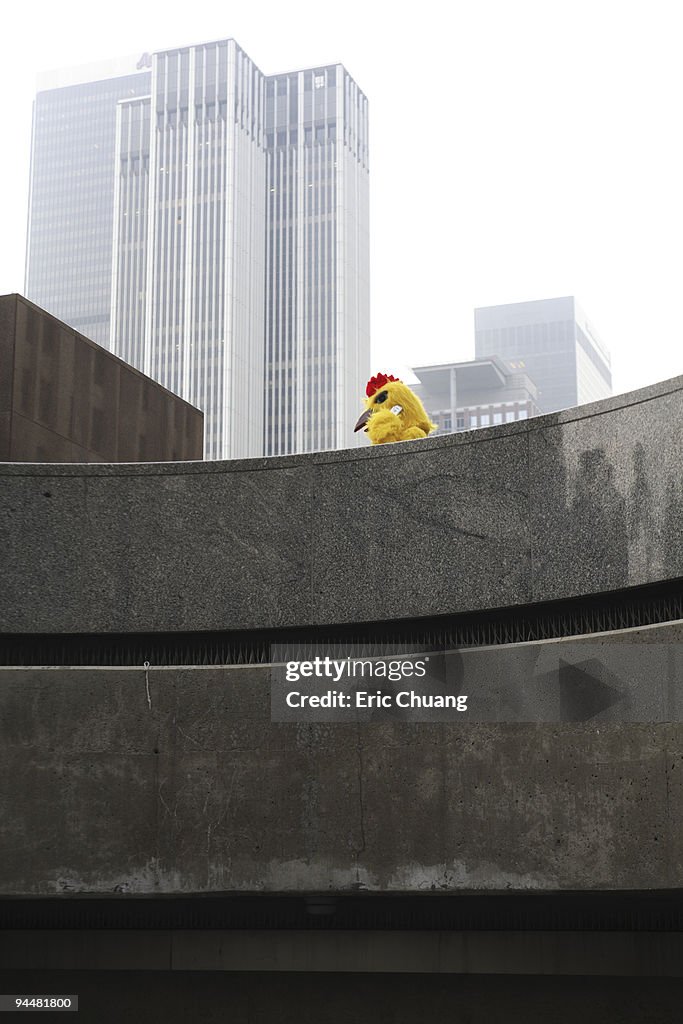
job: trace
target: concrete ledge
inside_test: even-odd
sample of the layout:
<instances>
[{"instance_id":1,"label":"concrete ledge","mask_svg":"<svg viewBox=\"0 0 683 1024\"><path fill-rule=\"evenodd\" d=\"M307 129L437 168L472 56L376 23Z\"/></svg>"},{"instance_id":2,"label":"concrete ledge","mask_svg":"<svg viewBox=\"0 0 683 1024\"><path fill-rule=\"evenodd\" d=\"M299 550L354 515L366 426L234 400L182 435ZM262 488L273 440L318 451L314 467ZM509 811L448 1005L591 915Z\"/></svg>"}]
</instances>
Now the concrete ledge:
<instances>
[{"instance_id":1,"label":"concrete ledge","mask_svg":"<svg viewBox=\"0 0 683 1024\"><path fill-rule=\"evenodd\" d=\"M601 592L683 576L681 453L683 446L683 377L639 391L539 419L461 434L370 449L224 463L109 466L0 466L0 543L6 555L0 604L0 630L8 632L117 632L226 630L383 620L504 607Z\"/></svg>"}]
</instances>

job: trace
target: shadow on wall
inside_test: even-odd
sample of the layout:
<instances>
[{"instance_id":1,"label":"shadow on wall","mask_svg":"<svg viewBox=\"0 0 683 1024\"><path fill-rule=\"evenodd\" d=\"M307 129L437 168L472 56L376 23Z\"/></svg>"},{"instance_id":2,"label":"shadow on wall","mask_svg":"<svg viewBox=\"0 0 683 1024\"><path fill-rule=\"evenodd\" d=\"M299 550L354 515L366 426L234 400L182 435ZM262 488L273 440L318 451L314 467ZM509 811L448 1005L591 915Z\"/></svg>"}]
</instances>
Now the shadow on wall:
<instances>
[{"instance_id":1,"label":"shadow on wall","mask_svg":"<svg viewBox=\"0 0 683 1024\"><path fill-rule=\"evenodd\" d=\"M565 491L568 531L562 562L568 589L576 593L592 589L597 570L603 581L601 589L621 588L634 581L643 582L677 575L683 563L683 531L681 519L683 504L683 478L670 476L657 487L657 463L649 462L644 444L636 442L630 456L630 467L625 460L621 476L627 475L630 481L623 495L617 484L618 469L602 448L588 449L580 454L577 473L571 474L564 464L564 452L558 451L557 479Z\"/></svg>"},{"instance_id":2,"label":"shadow on wall","mask_svg":"<svg viewBox=\"0 0 683 1024\"><path fill-rule=\"evenodd\" d=\"M595 448L580 453L578 473L572 483L573 496L568 510L570 534L568 547L573 554L572 573L574 588L591 592L596 566L600 566L606 589L621 587L628 576L629 560L629 543L627 523L626 501L614 483L614 468L603 449Z\"/></svg>"},{"instance_id":3,"label":"shadow on wall","mask_svg":"<svg viewBox=\"0 0 683 1024\"><path fill-rule=\"evenodd\" d=\"M667 475L665 484L657 494L653 484L653 479L658 462L648 461L647 453L643 443L637 442L634 447L632 456L633 478L628 497L628 547L630 579L637 581L662 578L683 573L683 528L681 514L683 507L683 478L680 473Z\"/></svg>"},{"instance_id":4,"label":"shadow on wall","mask_svg":"<svg viewBox=\"0 0 683 1024\"><path fill-rule=\"evenodd\" d=\"M562 444L549 446L552 460L552 482L558 513L550 513L549 532L537 534L537 548L541 559L540 574L548 581L557 574L552 587L568 595L594 591L596 579L600 580L599 590L620 589L635 581L642 582L678 575L677 567L683 565L683 535L680 512L683 502L683 482L670 476L657 486L657 465L652 466L643 443L637 442L622 460L612 461L604 447L593 447L580 452L574 470L567 465L567 454Z\"/></svg>"},{"instance_id":5,"label":"shadow on wall","mask_svg":"<svg viewBox=\"0 0 683 1024\"><path fill-rule=\"evenodd\" d=\"M683 564L683 525L681 517L681 508L683 508L683 479L676 480L669 480L667 484L663 530L663 548L665 555L671 563L679 565Z\"/></svg>"}]
</instances>

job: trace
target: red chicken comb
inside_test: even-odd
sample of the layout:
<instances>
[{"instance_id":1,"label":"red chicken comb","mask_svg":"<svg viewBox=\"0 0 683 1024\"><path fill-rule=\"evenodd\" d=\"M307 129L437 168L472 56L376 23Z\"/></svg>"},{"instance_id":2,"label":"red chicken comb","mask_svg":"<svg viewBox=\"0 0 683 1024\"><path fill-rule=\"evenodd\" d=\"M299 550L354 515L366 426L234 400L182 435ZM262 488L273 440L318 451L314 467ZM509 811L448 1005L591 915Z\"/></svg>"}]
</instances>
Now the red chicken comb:
<instances>
[{"instance_id":1,"label":"red chicken comb","mask_svg":"<svg viewBox=\"0 0 683 1024\"><path fill-rule=\"evenodd\" d=\"M371 377L366 386L366 393L367 397L370 397L377 391L389 382L400 382L400 379L390 375L388 376L382 373L380 373L375 376Z\"/></svg>"}]
</instances>

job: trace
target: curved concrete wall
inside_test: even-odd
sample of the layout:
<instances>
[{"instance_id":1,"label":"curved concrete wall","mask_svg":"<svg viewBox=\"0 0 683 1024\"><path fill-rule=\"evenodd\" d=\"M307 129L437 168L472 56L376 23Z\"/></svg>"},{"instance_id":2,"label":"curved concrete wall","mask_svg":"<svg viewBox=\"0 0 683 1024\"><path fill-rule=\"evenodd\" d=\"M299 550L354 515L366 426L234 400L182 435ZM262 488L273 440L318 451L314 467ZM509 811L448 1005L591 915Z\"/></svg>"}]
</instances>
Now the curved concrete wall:
<instances>
[{"instance_id":1,"label":"curved concrete wall","mask_svg":"<svg viewBox=\"0 0 683 1024\"><path fill-rule=\"evenodd\" d=\"M187 894L217 892L411 892L605 890L681 889L683 885L683 726L679 723L618 722L603 714L583 723L451 723L273 724L267 666L150 670L147 682L143 669L1 669L0 678L0 893L14 896L68 894ZM620 643L681 643L681 626L667 625L618 634Z\"/></svg>"},{"instance_id":2,"label":"curved concrete wall","mask_svg":"<svg viewBox=\"0 0 683 1024\"><path fill-rule=\"evenodd\" d=\"M238 462L101 466L0 465L0 545L4 561L0 605L0 630L8 632L94 632L215 630L334 623L456 612L538 602L683 576L681 453L683 449L683 376L637 392L522 423L378 448Z\"/></svg>"}]
</instances>

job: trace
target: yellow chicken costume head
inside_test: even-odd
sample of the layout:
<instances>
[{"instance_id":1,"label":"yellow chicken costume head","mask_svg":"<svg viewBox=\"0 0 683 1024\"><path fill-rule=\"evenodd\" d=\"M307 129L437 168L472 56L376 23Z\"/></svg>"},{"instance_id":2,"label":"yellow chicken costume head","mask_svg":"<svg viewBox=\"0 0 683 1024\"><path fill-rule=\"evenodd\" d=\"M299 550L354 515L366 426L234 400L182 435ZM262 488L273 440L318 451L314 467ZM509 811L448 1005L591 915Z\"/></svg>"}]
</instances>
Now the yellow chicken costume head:
<instances>
[{"instance_id":1,"label":"yellow chicken costume head","mask_svg":"<svg viewBox=\"0 0 683 1024\"><path fill-rule=\"evenodd\" d=\"M393 376L380 373L371 378L366 387L366 409L357 422L353 432L364 429L373 445L424 438L436 429L435 425L430 421L421 401L406 384Z\"/></svg>"}]
</instances>

